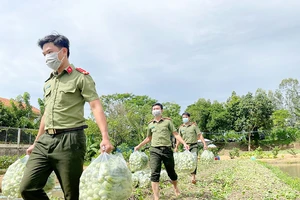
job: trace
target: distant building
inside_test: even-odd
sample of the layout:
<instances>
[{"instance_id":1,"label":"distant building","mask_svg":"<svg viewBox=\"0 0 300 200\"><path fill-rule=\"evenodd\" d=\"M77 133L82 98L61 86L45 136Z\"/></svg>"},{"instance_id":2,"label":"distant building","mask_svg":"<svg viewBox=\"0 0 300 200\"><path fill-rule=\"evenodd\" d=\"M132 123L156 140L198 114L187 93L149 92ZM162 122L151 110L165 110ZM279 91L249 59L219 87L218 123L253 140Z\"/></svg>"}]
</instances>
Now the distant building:
<instances>
[{"instance_id":1,"label":"distant building","mask_svg":"<svg viewBox=\"0 0 300 200\"><path fill-rule=\"evenodd\" d=\"M9 107L11 107L10 99L8 99L0 97L0 102L2 102L4 106ZM37 115L40 115L40 110L32 106L32 112ZM26 107L26 106L23 102L23 106ZM15 101L16 104L19 102Z\"/></svg>"}]
</instances>

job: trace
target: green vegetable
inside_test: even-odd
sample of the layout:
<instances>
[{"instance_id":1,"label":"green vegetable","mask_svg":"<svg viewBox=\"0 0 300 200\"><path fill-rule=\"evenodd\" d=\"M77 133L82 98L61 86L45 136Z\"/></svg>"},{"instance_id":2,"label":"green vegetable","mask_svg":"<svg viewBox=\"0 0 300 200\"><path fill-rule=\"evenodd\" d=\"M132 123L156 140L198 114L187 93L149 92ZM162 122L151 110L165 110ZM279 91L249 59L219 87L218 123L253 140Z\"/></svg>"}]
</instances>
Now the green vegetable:
<instances>
[{"instance_id":1,"label":"green vegetable","mask_svg":"<svg viewBox=\"0 0 300 200\"><path fill-rule=\"evenodd\" d=\"M214 156L213 152L212 152L208 150L204 150L200 157L201 161L206 162L210 162L214 160Z\"/></svg>"},{"instance_id":2,"label":"green vegetable","mask_svg":"<svg viewBox=\"0 0 300 200\"><path fill-rule=\"evenodd\" d=\"M134 172L145 169L148 165L148 156L143 152L138 151L135 151L130 155L129 160L129 166L132 172Z\"/></svg>"},{"instance_id":3,"label":"green vegetable","mask_svg":"<svg viewBox=\"0 0 300 200\"><path fill-rule=\"evenodd\" d=\"M130 170L129 170L123 157L121 156L103 153L94 160L84 171L80 179L80 195L79 200L102 200L109 199L124 200L129 198L131 194L132 190L132 178Z\"/></svg>"},{"instance_id":4,"label":"green vegetable","mask_svg":"<svg viewBox=\"0 0 300 200\"><path fill-rule=\"evenodd\" d=\"M190 151L186 150L183 152L175 152L174 154L175 170L180 173L191 173L196 169L197 163L197 154L195 153L191 153Z\"/></svg>"},{"instance_id":5,"label":"green vegetable","mask_svg":"<svg viewBox=\"0 0 300 200\"><path fill-rule=\"evenodd\" d=\"M12 164L10 165L5 174L3 177L2 184L2 193L9 198L20 198L21 196L19 191L20 187L20 183L24 174L26 164L29 158L29 155L26 155L26 156L20 159L19 159ZM49 192L50 191L54 188L55 184L55 175L53 171L49 177L46 184L44 188L45 192Z\"/></svg>"}]
</instances>

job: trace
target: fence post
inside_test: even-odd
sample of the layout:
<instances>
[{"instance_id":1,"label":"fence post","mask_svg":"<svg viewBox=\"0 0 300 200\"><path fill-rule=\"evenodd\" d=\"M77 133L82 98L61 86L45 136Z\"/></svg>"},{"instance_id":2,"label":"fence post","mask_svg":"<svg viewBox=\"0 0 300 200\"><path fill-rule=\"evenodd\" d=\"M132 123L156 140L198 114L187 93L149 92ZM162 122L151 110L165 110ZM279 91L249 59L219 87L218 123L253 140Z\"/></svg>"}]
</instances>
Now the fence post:
<instances>
[{"instance_id":1,"label":"fence post","mask_svg":"<svg viewBox=\"0 0 300 200\"><path fill-rule=\"evenodd\" d=\"M18 128L18 134L17 143L18 149L19 151L20 145L21 131L21 130L22 129Z\"/></svg>"}]
</instances>

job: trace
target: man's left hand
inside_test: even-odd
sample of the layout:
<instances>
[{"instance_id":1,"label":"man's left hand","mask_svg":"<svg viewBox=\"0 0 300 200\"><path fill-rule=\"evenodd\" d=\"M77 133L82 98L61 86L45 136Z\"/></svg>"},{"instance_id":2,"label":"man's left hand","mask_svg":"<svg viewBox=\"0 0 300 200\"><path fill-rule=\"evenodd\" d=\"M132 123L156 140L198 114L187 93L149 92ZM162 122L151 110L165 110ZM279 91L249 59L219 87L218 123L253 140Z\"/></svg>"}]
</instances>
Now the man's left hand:
<instances>
[{"instance_id":1,"label":"man's left hand","mask_svg":"<svg viewBox=\"0 0 300 200\"><path fill-rule=\"evenodd\" d=\"M107 152L105 153L110 153L114 148L110 142L109 140L102 140L100 144L100 147L101 153Z\"/></svg>"}]
</instances>

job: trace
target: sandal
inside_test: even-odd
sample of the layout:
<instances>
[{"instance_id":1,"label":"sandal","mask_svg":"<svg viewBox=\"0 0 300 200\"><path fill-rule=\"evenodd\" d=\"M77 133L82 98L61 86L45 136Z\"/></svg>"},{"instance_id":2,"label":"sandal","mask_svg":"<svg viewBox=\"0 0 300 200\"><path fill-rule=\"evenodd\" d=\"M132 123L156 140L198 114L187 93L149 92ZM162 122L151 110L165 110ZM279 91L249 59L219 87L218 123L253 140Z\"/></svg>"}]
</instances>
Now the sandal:
<instances>
[{"instance_id":1,"label":"sandal","mask_svg":"<svg viewBox=\"0 0 300 200\"><path fill-rule=\"evenodd\" d=\"M192 183L195 184L196 184L196 180L192 180Z\"/></svg>"}]
</instances>

